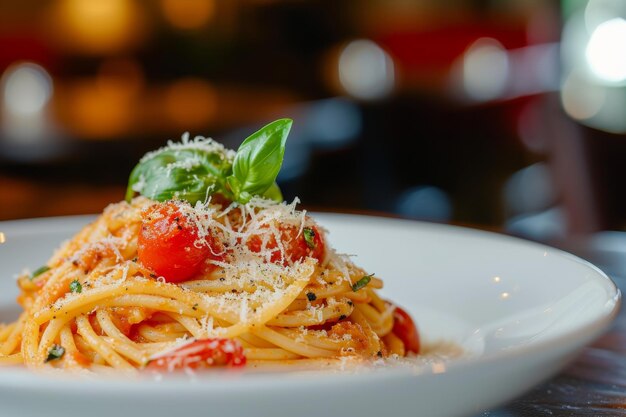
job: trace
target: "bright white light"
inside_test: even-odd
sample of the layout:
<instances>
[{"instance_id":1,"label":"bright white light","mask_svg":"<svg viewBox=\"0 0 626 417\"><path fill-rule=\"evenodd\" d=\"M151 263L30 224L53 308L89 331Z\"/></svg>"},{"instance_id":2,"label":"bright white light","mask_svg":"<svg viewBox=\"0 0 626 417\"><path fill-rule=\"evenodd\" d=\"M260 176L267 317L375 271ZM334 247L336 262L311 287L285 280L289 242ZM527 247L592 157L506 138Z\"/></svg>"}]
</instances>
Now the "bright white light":
<instances>
[{"instance_id":1,"label":"bright white light","mask_svg":"<svg viewBox=\"0 0 626 417\"><path fill-rule=\"evenodd\" d=\"M584 20L587 32L588 33L592 33L597 26L613 18L623 16L626 11L626 3L622 0L589 0L584 10Z\"/></svg>"},{"instance_id":2,"label":"bright white light","mask_svg":"<svg viewBox=\"0 0 626 417\"><path fill-rule=\"evenodd\" d=\"M52 94L52 81L50 76L41 66L31 63L22 63L9 67L3 76L3 89L4 109L9 115L22 116L29 116L42 112L49 100Z\"/></svg>"},{"instance_id":3,"label":"bright white light","mask_svg":"<svg viewBox=\"0 0 626 417\"><path fill-rule=\"evenodd\" d=\"M506 50L497 40L490 38L481 38L472 44L465 53L463 64L463 82L464 88L468 96L474 100L483 101L495 99L501 96L506 88L509 75L509 62Z\"/></svg>"},{"instance_id":4,"label":"bright white light","mask_svg":"<svg viewBox=\"0 0 626 417\"><path fill-rule=\"evenodd\" d=\"M589 66L594 74L601 79L610 82L621 82L626 80L626 20L619 18L615 18L598 25L592 34L586 48L586 58Z\"/></svg>"},{"instance_id":5,"label":"bright white light","mask_svg":"<svg viewBox=\"0 0 626 417\"><path fill-rule=\"evenodd\" d=\"M606 87L594 83L590 83L588 79L582 76L573 70L567 77L561 89L561 101L565 112L573 118L579 120L587 120L597 115L602 109L605 104L606 98Z\"/></svg>"},{"instance_id":6,"label":"bright white light","mask_svg":"<svg viewBox=\"0 0 626 417\"><path fill-rule=\"evenodd\" d=\"M367 40L356 40L347 45L343 50L340 55L338 64L339 68L339 79L344 89L351 95L360 99L374 99L381 98L390 93L393 88L395 78L393 61L389 55L374 42Z\"/></svg>"}]
</instances>

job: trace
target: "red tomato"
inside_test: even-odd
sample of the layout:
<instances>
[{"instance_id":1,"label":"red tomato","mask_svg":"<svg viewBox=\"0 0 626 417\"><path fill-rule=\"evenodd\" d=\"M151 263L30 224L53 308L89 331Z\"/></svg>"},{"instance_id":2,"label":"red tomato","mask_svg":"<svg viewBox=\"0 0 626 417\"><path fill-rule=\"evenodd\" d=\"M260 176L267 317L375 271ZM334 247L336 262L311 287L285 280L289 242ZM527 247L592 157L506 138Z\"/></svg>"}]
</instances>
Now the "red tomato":
<instances>
[{"instance_id":1,"label":"red tomato","mask_svg":"<svg viewBox=\"0 0 626 417\"><path fill-rule=\"evenodd\" d=\"M162 356L150 362L147 367L149 369L172 372L171 371L183 369L202 369L219 366L240 367L245 365L246 361L242 346L237 341L230 339L213 338L194 341Z\"/></svg>"},{"instance_id":2,"label":"red tomato","mask_svg":"<svg viewBox=\"0 0 626 417\"><path fill-rule=\"evenodd\" d=\"M206 263L206 259L221 259L221 256L213 255L220 252L216 239L210 235L204 239L209 243L199 246L195 244L198 239L198 231L195 225L182 215L180 210L176 203L169 201L153 205L142 213L142 223L141 230L138 240L138 258L141 263L169 282L178 282L187 280L214 266Z\"/></svg>"},{"instance_id":3,"label":"red tomato","mask_svg":"<svg viewBox=\"0 0 626 417\"><path fill-rule=\"evenodd\" d=\"M405 350L408 352L419 353L420 347L420 341L419 334L412 318L406 311L399 307L396 307L394 314L394 323L392 332L404 342Z\"/></svg>"},{"instance_id":4,"label":"red tomato","mask_svg":"<svg viewBox=\"0 0 626 417\"><path fill-rule=\"evenodd\" d=\"M321 263L324 257L325 247L323 236L320 230L315 226L305 227L299 235L300 227L293 225L281 225L279 227L281 243L285 251L285 260L283 256L274 236L270 236L265 247L267 249L272 250L270 262L275 263L281 263L285 265L299 261L308 256L315 258ZM261 252L263 244L263 237L254 234L246 243L249 249L253 252Z\"/></svg>"}]
</instances>

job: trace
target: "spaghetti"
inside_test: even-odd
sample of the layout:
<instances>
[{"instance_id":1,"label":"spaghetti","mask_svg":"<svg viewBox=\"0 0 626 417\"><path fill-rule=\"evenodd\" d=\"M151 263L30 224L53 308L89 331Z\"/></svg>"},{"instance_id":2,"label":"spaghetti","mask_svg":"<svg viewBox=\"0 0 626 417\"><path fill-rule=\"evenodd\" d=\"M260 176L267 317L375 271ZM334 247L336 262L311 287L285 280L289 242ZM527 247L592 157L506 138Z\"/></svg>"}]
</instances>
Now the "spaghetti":
<instances>
[{"instance_id":1,"label":"spaghetti","mask_svg":"<svg viewBox=\"0 0 626 417\"><path fill-rule=\"evenodd\" d=\"M24 311L15 322L0 326L0 365L24 365L32 369L52 367L70 370L112 368L131 371L145 368L163 370L217 366L257 366L277 364L317 365L349 358L366 361L396 355L401 357L419 350L419 340L411 318L402 310L381 298L376 291L384 286L382 281L353 264L351 260L328 247L324 230L302 211L296 209L297 200L289 204L254 195L245 203L230 200L221 194L213 194L204 201L191 202L175 198L158 201L141 195L107 207L102 215L63 245L36 274L24 274L17 279L21 293L17 299ZM208 140L194 140L194 146L204 146Z\"/></svg>"}]
</instances>

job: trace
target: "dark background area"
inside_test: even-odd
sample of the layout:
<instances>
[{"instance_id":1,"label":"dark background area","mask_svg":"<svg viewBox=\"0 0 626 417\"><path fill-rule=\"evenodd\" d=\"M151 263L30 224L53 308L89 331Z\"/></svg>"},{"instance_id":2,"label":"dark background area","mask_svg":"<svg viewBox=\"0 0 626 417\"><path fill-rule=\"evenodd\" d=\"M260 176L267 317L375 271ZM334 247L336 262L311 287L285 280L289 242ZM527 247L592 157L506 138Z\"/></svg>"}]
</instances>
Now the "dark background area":
<instances>
[{"instance_id":1,"label":"dark background area","mask_svg":"<svg viewBox=\"0 0 626 417\"><path fill-rule=\"evenodd\" d=\"M98 212L107 204L122 199L129 171L144 153L188 132L214 138L235 149L250 132L278 117L292 117L295 121L279 182L287 199L299 196L308 209L387 213L403 217L500 229L534 239L551 241L570 236L624 228L626 201L621 190L626 150L626 70L615 57L626 51L626 14L622 1L465 0L461 1L353 0L343 2L282 0L183 0L86 2L78 0L0 2L0 220Z\"/></svg>"}]
</instances>

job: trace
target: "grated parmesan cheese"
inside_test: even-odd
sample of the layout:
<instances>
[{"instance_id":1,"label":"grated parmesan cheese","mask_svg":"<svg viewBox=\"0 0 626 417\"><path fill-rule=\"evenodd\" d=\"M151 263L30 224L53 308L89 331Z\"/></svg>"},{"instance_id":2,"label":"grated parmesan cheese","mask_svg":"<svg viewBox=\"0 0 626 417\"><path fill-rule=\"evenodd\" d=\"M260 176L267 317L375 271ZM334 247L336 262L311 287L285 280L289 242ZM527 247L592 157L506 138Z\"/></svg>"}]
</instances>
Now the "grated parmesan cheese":
<instances>
[{"instance_id":1,"label":"grated parmesan cheese","mask_svg":"<svg viewBox=\"0 0 626 417\"><path fill-rule=\"evenodd\" d=\"M156 150L147 153L141 158L140 163L148 161L165 151L199 150L201 150L211 154L216 154L220 155L225 159L230 161L234 160L236 152L226 148L221 144L213 140L213 139L200 136L195 136L194 139L190 139L189 132L185 132L181 138L181 142L168 141L167 145Z\"/></svg>"}]
</instances>

